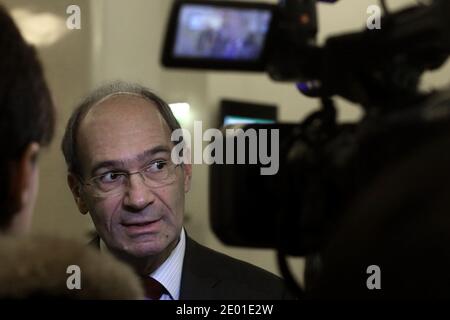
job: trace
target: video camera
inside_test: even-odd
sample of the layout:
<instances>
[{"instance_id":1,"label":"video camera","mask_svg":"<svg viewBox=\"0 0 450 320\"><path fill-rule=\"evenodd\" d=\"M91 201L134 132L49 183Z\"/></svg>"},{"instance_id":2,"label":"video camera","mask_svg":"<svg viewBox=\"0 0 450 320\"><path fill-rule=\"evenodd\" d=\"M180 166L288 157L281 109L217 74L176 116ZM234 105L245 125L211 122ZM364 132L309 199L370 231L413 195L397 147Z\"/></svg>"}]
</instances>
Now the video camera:
<instances>
[{"instance_id":1,"label":"video camera","mask_svg":"<svg viewBox=\"0 0 450 320\"><path fill-rule=\"evenodd\" d=\"M210 179L210 207L212 228L220 239L230 245L278 249L281 263L287 255L304 256L318 252L326 245L343 215L352 202L388 164L412 155L417 146L449 132L450 116L450 95L448 91L420 92L418 88L421 75L427 70L436 69L443 65L450 52L450 1L434 0L395 12L389 12L384 1L380 2L384 12L380 29L370 29L329 37L321 48L316 43L317 26L316 0L285 0L276 5L268 4L227 1L175 1L171 14L164 45L161 63L168 67L267 72L274 81L294 81L300 91L310 97L319 97L322 107L299 124L246 125L243 131L254 129L278 129L280 134L280 168L278 174L271 176L260 175L260 165L212 165ZM364 111L362 121L350 124L337 124L336 109L332 99L336 95L361 105Z\"/></svg>"}]
</instances>

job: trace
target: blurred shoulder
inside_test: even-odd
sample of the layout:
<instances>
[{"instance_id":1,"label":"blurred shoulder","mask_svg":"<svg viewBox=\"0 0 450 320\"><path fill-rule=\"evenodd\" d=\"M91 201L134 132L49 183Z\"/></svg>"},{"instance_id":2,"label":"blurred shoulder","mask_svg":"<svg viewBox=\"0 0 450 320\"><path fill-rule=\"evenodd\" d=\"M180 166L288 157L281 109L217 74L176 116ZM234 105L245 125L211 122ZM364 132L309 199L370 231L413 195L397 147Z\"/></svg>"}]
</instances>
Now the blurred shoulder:
<instances>
[{"instance_id":1,"label":"blurred shoulder","mask_svg":"<svg viewBox=\"0 0 450 320\"><path fill-rule=\"evenodd\" d=\"M140 299L144 295L138 279L130 267L107 255L102 255L97 251L78 241L51 236L38 236L15 237L5 236L0 237L0 261L2 261L2 268L0 268L0 297L19 299L38 297L73 299ZM71 275L75 275L77 272L80 276L80 286L82 290L69 289L67 284Z\"/></svg>"}]
</instances>

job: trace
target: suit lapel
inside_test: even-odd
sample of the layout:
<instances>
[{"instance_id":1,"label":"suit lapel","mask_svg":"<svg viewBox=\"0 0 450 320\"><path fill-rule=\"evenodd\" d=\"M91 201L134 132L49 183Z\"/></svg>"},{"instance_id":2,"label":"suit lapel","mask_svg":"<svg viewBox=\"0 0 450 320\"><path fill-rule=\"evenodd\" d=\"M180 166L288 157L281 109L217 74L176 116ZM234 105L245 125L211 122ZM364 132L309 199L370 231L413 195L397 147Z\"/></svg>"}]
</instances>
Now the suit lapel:
<instances>
[{"instance_id":1,"label":"suit lapel","mask_svg":"<svg viewBox=\"0 0 450 320\"><path fill-rule=\"evenodd\" d=\"M215 273L202 263L204 255L209 253L203 251L203 247L186 235L186 247L183 265L182 277L180 291L180 300L210 299L214 297L214 287L221 281L216 277Z\"/></svg>"}]
</instances>

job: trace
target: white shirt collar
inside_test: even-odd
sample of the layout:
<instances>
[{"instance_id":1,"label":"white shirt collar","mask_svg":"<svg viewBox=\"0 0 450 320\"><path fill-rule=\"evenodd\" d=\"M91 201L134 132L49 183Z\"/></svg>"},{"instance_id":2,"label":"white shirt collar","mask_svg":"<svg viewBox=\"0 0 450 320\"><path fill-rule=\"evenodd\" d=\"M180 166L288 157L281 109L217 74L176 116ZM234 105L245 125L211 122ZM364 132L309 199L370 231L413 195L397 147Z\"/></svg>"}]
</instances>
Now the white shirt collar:
<instances>
[{"instance_id":1,"label":"white shirt collar","mask_svg":"<svg viewBox=\"0 0 450 320\"><path fill-rule=\"evenodd\" d=\"M180 235L180 239L176 247L172 251L170 255L159 268L154 271L150 276L157 280L166 288L170 295L164 294L160 300L179 300L182 269L184 258L186 244L185 235L184 229L182 229Z\"/></svg>"},{"instance_id":2,"label":"white shirt collar","mask_svg":"<svg viewBox=\"0 0 450 320\"><path fill-rule=\"evenodd\" d=\"M152 273L148 276L152 277L158 281L165 287L169 294L163 294L160 300L179 300L181 282L182 270L186 244L184 227L180 234L180 239L178 243L169 256L160 267L159 267ZM109 251L103 240L100 239L100 248L101 252L105 252L109 253Z\"/></svg>"}]
</instances>

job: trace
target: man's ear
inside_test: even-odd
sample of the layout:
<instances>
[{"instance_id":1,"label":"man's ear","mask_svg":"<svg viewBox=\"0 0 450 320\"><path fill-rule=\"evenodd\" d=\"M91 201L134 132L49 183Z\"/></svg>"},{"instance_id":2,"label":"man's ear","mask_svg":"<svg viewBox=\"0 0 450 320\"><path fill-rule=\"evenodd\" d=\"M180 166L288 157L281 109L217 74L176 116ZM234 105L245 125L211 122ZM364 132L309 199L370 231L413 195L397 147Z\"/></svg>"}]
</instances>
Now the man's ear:
<instances>
[{"instance_id":1,"label":"man's ear","mask_svg":"<svg viewBox=\"0 0 450 320\"><path fill-rule=\"evenodd\" d=\"M183 163L182 167L184 171L184 189L185 193L189 192L191 185L192 172L191 155L190 148L188 147L184 147L183 150Z\"/></svg>"},{"instance_id":2,"label":"man's ear","mask_svg":"<svg viewBox=\"0 0 450 320\"><path fill-rule=\"evenodd\" d=\"M88 208L86 204L81 195L82 193L82 186L79 180L74 174L70 173L69 173L67 177L67 181L70 188L72 192L74 199L81 214L85 215L88 211Z\"/></svg>"},{"instance_id":3,"label":"man's ear","mask_svg":"<svg viewBox=\"0 0 450 320\"><path fill-rule=\"evenodd\" d=\"M192 166L190 163L186 163L182 165L184 172L184 190L186 194L190 189L191 185L192 171Z\"/></svg>"}]
</instances>

